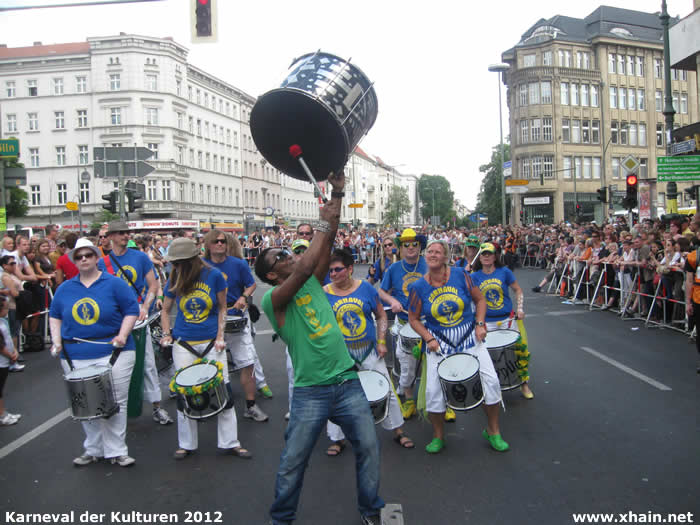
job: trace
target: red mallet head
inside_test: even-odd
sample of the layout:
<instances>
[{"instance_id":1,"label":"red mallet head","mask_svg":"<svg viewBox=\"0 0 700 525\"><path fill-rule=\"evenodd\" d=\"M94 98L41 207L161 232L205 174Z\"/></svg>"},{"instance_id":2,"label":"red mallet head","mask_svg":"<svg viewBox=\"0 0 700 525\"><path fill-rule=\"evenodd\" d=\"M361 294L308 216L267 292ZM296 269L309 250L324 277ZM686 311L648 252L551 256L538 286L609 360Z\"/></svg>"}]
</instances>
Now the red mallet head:
<instances>
[{"instance_id":1,"label":"red mallet head","mask_svg":"<svg viewBox=\"0 0 700 525\"><path fill-rule=\"evenodd\" d=\"M300 146L296 144L293 145L289 147L289 152L292 157L297 158L301 156L302 154L302 150Z\"/></svg>"}]
</instances>

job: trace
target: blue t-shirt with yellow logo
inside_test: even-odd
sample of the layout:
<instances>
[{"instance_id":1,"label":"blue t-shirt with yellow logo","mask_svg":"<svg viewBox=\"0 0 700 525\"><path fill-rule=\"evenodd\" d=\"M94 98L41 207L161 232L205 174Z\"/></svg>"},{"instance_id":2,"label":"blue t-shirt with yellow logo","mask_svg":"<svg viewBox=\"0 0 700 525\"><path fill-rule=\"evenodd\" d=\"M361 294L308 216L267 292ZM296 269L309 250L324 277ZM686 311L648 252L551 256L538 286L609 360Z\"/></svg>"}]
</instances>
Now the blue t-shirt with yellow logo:
<instances>
[{"instance_id":1,"label":"blue t-shirt with yellow logo","mask_svg":"<svg viewBox=\"0 0 700 525\"><path fill-rule=\"evenodd\" d=\"M512 311L512 303L509 293L509 286L517 280L512 271L506 267L496 268L491 274L486 274L481 270L472 274L472 277L475 283L480 289L486 300L487 305L486 320L490 322L501 320L508 318Z\"/></svg>"},{"instance_id":2,"label":"blue t-shirt with yellow logo","mask_svg":"<svg viewBox=\"0 0 700 525\"><path fill-rule=\"evenodd\" d=\"M110 259L111 266L116 276L122 278L136 295L136 290L129 284L129 280L133 283L141 295L140 303L145 299L147 291L146 277L149 272L154 270L153 264L149 257L145 253L128 247L124 255L118 256L112 252L106 258ZM105 262L105 258L101 258L98 263L98 270L107 271L107 266ZM115 263L114 258L118 261L119 265ZM122 268L120 271L119 264Z\"/></svg>"},{"instance_id":3,"label":"blue t-shirt with yellow logo","mask_svg":"<svg viewBox=\"0 0 700 525\"><path fill-rule=\"evenodd\" d=\"M256 283L252 275L248 264L242 260L232 256L227 256L223 262L219 263L215 263L208 259L202 259L208 264L221 271L227 284L227 305L230 307L238 300L245 289ZM228 313L232 315L241 315L241 312L232 308L228 308Z\"/></svg>"},{"instance_id":4,"label":"blue t-shirt with yellow logo","mask_svg":"<svg viewBox=\"0 0 700 525\"><path fill-rule=\"evenodd\" d=\"M110 355L114 348L110 345L69 341L74 338L105 342L111 341L119 332L124 317L128 315L139 315L139 307L130 286L122 280L102 271L99 278L89 287L85 287L80 281L79 275L65 282L58 288L50 307L50 317L61 320L61 334L64 348L71 359L96 359ZM136 345L130 334L123 350L134 350Z\"/></svg>"},{"instance_id":5,"label":"blue t-shirt with yellow logo","mask_svg":"<svg viewBox=\"0 0 700 525\"><path fill-rule=\"evenodd\" d=\"M474 345L474 323L475 317L471 305L472 301L468 283L471 284L471 280L461 267L451 267L449 279L442 287L432 287L424 277L415 282L410 288L410 302L413 308L417 303L416 299L421 300L421 309L417 313L425 318L424 325L437 340L443 353L448 354L459 352Z\"/></svg>"},{"instance_id":6,"label":"blue t-shirt with yellow logo","mask_svg":"<svg viewBox=\"0 0 700 525\"><path fill-rule=\"evenodd\" d=\"M408 302L409 286L423 277L427 270L427 266L422 255L415 264L409 264L402 260L392 264L385 272L381 284L381 289L387 292L401 303L404 310L408 311ZM400 312L397 317L405 321L408 317L406 313Z\"/></svg>"},{"instance_id":7,"label":"blue t-shirt with yellow logo","mask_svg":"<svg viewBox=\"0 0 700 525\"><path fill-rule=\"evenodd\" d=\"M362 281L359 287L350 294L343 296L335 295L332 284L326 288L326 293L337 322L342 333L351 356L356 362L361 363L375 347L376 339L376 330L374 320L372 316L377 306L378 300L378 291L366 281Z\"/></svg>"},{"instance_id":8,"label":"blue t-shirt with yellow logo","mask_svg":"<svg viewBox=\"0 0 700 525\"><path fill-rule=\"evenodd\" d=\"M184 296L176 296L169 288L170 281L166 284L164 295L174 300L177 308L177 315L172 332L174 339L181 339L190 342L198 342L207 341L215 338L218 330L218 313L217 294L226 288L226 282L221 271L215 268L205 267L201 271L192 291Z\"/></svg>"}]
</instances>

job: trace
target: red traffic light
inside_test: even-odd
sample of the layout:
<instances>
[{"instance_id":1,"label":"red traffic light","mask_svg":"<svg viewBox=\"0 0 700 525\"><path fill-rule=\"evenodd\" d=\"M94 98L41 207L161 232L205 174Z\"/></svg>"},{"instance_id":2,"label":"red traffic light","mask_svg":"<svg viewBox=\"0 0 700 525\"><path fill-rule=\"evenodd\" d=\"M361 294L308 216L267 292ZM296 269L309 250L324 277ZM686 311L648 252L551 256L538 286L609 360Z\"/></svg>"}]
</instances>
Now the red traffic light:
<instances>
[{"instance_id":1,"label":"red traffic light","mask_svg":"<svg viewBox=\"0 0 700 525\"><path fill-rule=\"evenodd\" d=\"M634 174L629 174L628 176L627 174L626 182L628 186L634 186L636 185L638 180L636 175Z\"/></svg>"}]
</instances>

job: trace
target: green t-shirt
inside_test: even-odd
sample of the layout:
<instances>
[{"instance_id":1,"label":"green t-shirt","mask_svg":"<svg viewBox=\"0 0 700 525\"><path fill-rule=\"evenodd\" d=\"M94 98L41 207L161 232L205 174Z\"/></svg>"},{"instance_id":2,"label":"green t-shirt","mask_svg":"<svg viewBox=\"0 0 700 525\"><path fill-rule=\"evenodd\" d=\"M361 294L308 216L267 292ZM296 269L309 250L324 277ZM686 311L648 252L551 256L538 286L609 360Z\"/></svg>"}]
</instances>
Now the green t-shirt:
<instances>
[{"instance_id":1,"label":"green t-shirt","mask_svg":"<svg viewBox=\"0 0 700 525\"><path fill-rule=\"evenodd\" d=\"M357 377L352 359L348 351L343 337L325 293L315 276L311 276L304 284L287 306L284 325L281 330L277 324L271 300L272 288L263 296L262 306L274 329L286 343L294 368L294 385L300 387L332 384Z\"/></svg>"}]
</instances>

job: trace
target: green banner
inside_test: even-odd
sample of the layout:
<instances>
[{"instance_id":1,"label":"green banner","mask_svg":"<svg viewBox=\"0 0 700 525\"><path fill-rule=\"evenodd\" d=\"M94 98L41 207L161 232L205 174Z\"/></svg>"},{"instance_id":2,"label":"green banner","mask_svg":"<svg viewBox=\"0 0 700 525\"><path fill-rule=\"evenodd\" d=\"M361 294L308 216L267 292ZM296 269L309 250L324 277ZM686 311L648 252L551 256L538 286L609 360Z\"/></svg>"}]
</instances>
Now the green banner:
<instances>
[{"instance_id":1,"label":"green banner","mask_svg":"<svg viewBox=\"0 0 700 525\"><path fill-rule=\"evenodd\" d=\"M696 155L681 155L683 156L665 157L657 157L657 178L659 182L684 181L700 181L700 156Z\"/></svg>"},{"instance_id":2,"label":"green banner","mask_svg":"<svg viewBox=\"0 0 700 525\"><path fill-rule=\"evenodd\" d=\"M0 207L0 231L7 231L7 227L6 208L2 207L1 209Z\"/></svg>"}]
</instances>

